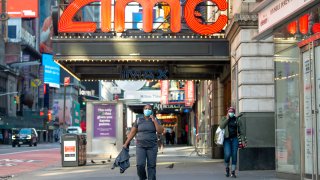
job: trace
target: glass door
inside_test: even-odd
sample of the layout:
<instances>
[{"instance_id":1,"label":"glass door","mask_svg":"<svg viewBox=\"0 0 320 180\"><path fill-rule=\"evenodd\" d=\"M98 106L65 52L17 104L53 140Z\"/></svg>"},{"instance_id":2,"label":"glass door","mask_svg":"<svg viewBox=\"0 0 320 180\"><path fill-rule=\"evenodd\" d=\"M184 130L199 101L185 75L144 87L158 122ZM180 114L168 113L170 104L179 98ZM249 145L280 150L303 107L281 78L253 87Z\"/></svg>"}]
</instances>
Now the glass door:
<instances>
[{"instance_id":1,"label":"glass door","mask_svg":"<svg viewBox=\"0 0 320 180\"><path fill-rule=\"evenodd\" d=\"M318 47L315 47L315 54L314 58L315 66L315 85L316 83L315 90L316 101L315 104L315 110L316 120L317 130L316 132L315 139L317 147L316 151L317 151L317 159L316 163L317 169L317 179L320 179L319 177L320 173L320 168L319 164L320 160L320 153L319 149L320 145L320 122L319 124L320 118L320 112L319 114L320 108L320 46L316 46Z\"/></svg>"},{"instance_id":2,"label":"glass door","mask_svg":"<svg viewBox=\"0 0 320 180\"><path fill-rule=\"evenodd\" d=\"M302 124L304 125L302 129L304 138L302 144L304 144L303 149L304 153L302 155L304 168L304 172L303 177L307 179L311 179L318 180L319 178L320 167L318 166L319 158L319 153L318 148L320 143L318 138L319 132L320 127L318 121L320 118L319 114L320 104L320 64L319 60L320 56L320 47L314 48L313 43L310 43L308 49L304 52L302 54L303 63L302 67L303 89L303 115Z\"/></svg>"}]
</instances>

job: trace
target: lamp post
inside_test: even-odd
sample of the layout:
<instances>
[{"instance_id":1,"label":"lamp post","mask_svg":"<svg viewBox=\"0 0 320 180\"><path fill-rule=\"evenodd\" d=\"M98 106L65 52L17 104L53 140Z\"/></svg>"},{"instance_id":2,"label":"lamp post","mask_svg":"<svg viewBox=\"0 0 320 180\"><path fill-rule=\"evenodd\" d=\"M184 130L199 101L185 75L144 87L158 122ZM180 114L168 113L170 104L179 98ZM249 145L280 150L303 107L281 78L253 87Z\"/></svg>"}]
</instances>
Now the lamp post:
<instances>
[{"instance_id":1,"label":"lamp post","mask_svg":"<svg viewBox=\"0 0 320 180\"><path fill-rule=\"evenodd\" d=\"M63 113L63 133L66 133L66 121L65 117L66 101L66 87L70 85L70 77L65 77L64 80L64 98Z\"/></svg>"}]
</instances>

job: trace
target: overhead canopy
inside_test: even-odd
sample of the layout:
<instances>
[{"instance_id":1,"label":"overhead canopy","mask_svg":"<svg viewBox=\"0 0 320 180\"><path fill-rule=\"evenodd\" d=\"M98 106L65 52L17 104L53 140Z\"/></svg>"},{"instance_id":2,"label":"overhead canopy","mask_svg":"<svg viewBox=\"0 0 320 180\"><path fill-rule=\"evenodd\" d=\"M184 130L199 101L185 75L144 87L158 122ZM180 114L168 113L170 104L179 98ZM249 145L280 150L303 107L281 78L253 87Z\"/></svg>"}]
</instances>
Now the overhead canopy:
<instances>
[{"instance_id":1,"label":"overhead canopy","mask_svg":"<svg viewBox=\"0 0 320 180\"><path fill-rule=\"evenodd\" d=\"M195 37L177 38L173 36L159 37L148 36L138 37L118 37L96 36L57 36L53 38L54 58L57 63L81 80L104 80L127 79L157 79L212 79L219 76L223 69L224 65L229 64L229 45L227 40L208 37Z\"/></svg>"}]
</instances>

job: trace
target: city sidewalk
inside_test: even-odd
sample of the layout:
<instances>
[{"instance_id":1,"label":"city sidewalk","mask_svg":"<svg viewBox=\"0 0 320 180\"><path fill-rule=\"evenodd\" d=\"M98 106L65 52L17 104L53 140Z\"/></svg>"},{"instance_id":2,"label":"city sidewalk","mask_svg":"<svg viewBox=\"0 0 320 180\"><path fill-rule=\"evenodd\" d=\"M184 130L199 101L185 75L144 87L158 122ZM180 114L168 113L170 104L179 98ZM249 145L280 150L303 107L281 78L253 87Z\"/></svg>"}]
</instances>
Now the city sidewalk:
<instances>
[{"instance_id":1,"label":"city sidewalk","mask_svg":"<svg viewBox=\"0 0 320 180\"><path fill-rule=\"evenodd\" d=\"M158 154L157 173L157 180L181 180L179 179L187 180L216 180L227 179L224 174L224 169L223 160L217 160L204 157L200 157L195 153L190 153L195 149L192 147L180 147L175 146L171 147L166 147L163 154ZM33 172L31 172L24 174L16 175L11 179L23 180L28 179L39 180L76 179L74 180L91 179L106 179L129 180L138 180L136 173L136 164L134 154L135 147L130 147L130 154L134 157L130 158L131 167L122 174L120 174L118 168L111 170L112 162L100 163L102 162L91 163L89 159L86 166L72 167L63 167L59 164L51 167ZM237 179L250 180L263 179L276 180L275 171L243 171L237 172L238 176ZM168 166L174 164L173 168L168 168Z\"/></svg>"}]
</instances>

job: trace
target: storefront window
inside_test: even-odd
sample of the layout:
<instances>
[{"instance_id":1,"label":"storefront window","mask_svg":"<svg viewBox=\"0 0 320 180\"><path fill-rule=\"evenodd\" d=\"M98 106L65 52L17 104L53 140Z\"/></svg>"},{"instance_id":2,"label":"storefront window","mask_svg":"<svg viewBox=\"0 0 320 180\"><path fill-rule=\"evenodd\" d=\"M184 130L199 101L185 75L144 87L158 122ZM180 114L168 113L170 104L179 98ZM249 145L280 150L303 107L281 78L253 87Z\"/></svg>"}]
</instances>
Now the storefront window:
<instances>
[{"instance_id":1,"label":"storefront window","mask_svg":"<svg viewBox=\"0 0 320 180\"><path fill-rule=\"evenodd\" d=\"M320 9L318 8L313 8L313 9L303 14L297 18L291 21L275 32L274 35L275 38L293 38L297 40L302 40L309 37L309 36L320 32Z\"/></svg>"},{"instance_id":2,"label":"storefront window","mask_svg":"<svg viewBox=\"0 0 320 180\"><path fill-rule=\"evenodd\" d=\"M300 139L299 126L300 122L299 99L299 48L295 46L295 42L288 42L280 41L275 43L276 54L274 59L275 63L275 78L276 100L276 166L278 172L293 173L300 174Z\"/></svg>"}]
</instances>

